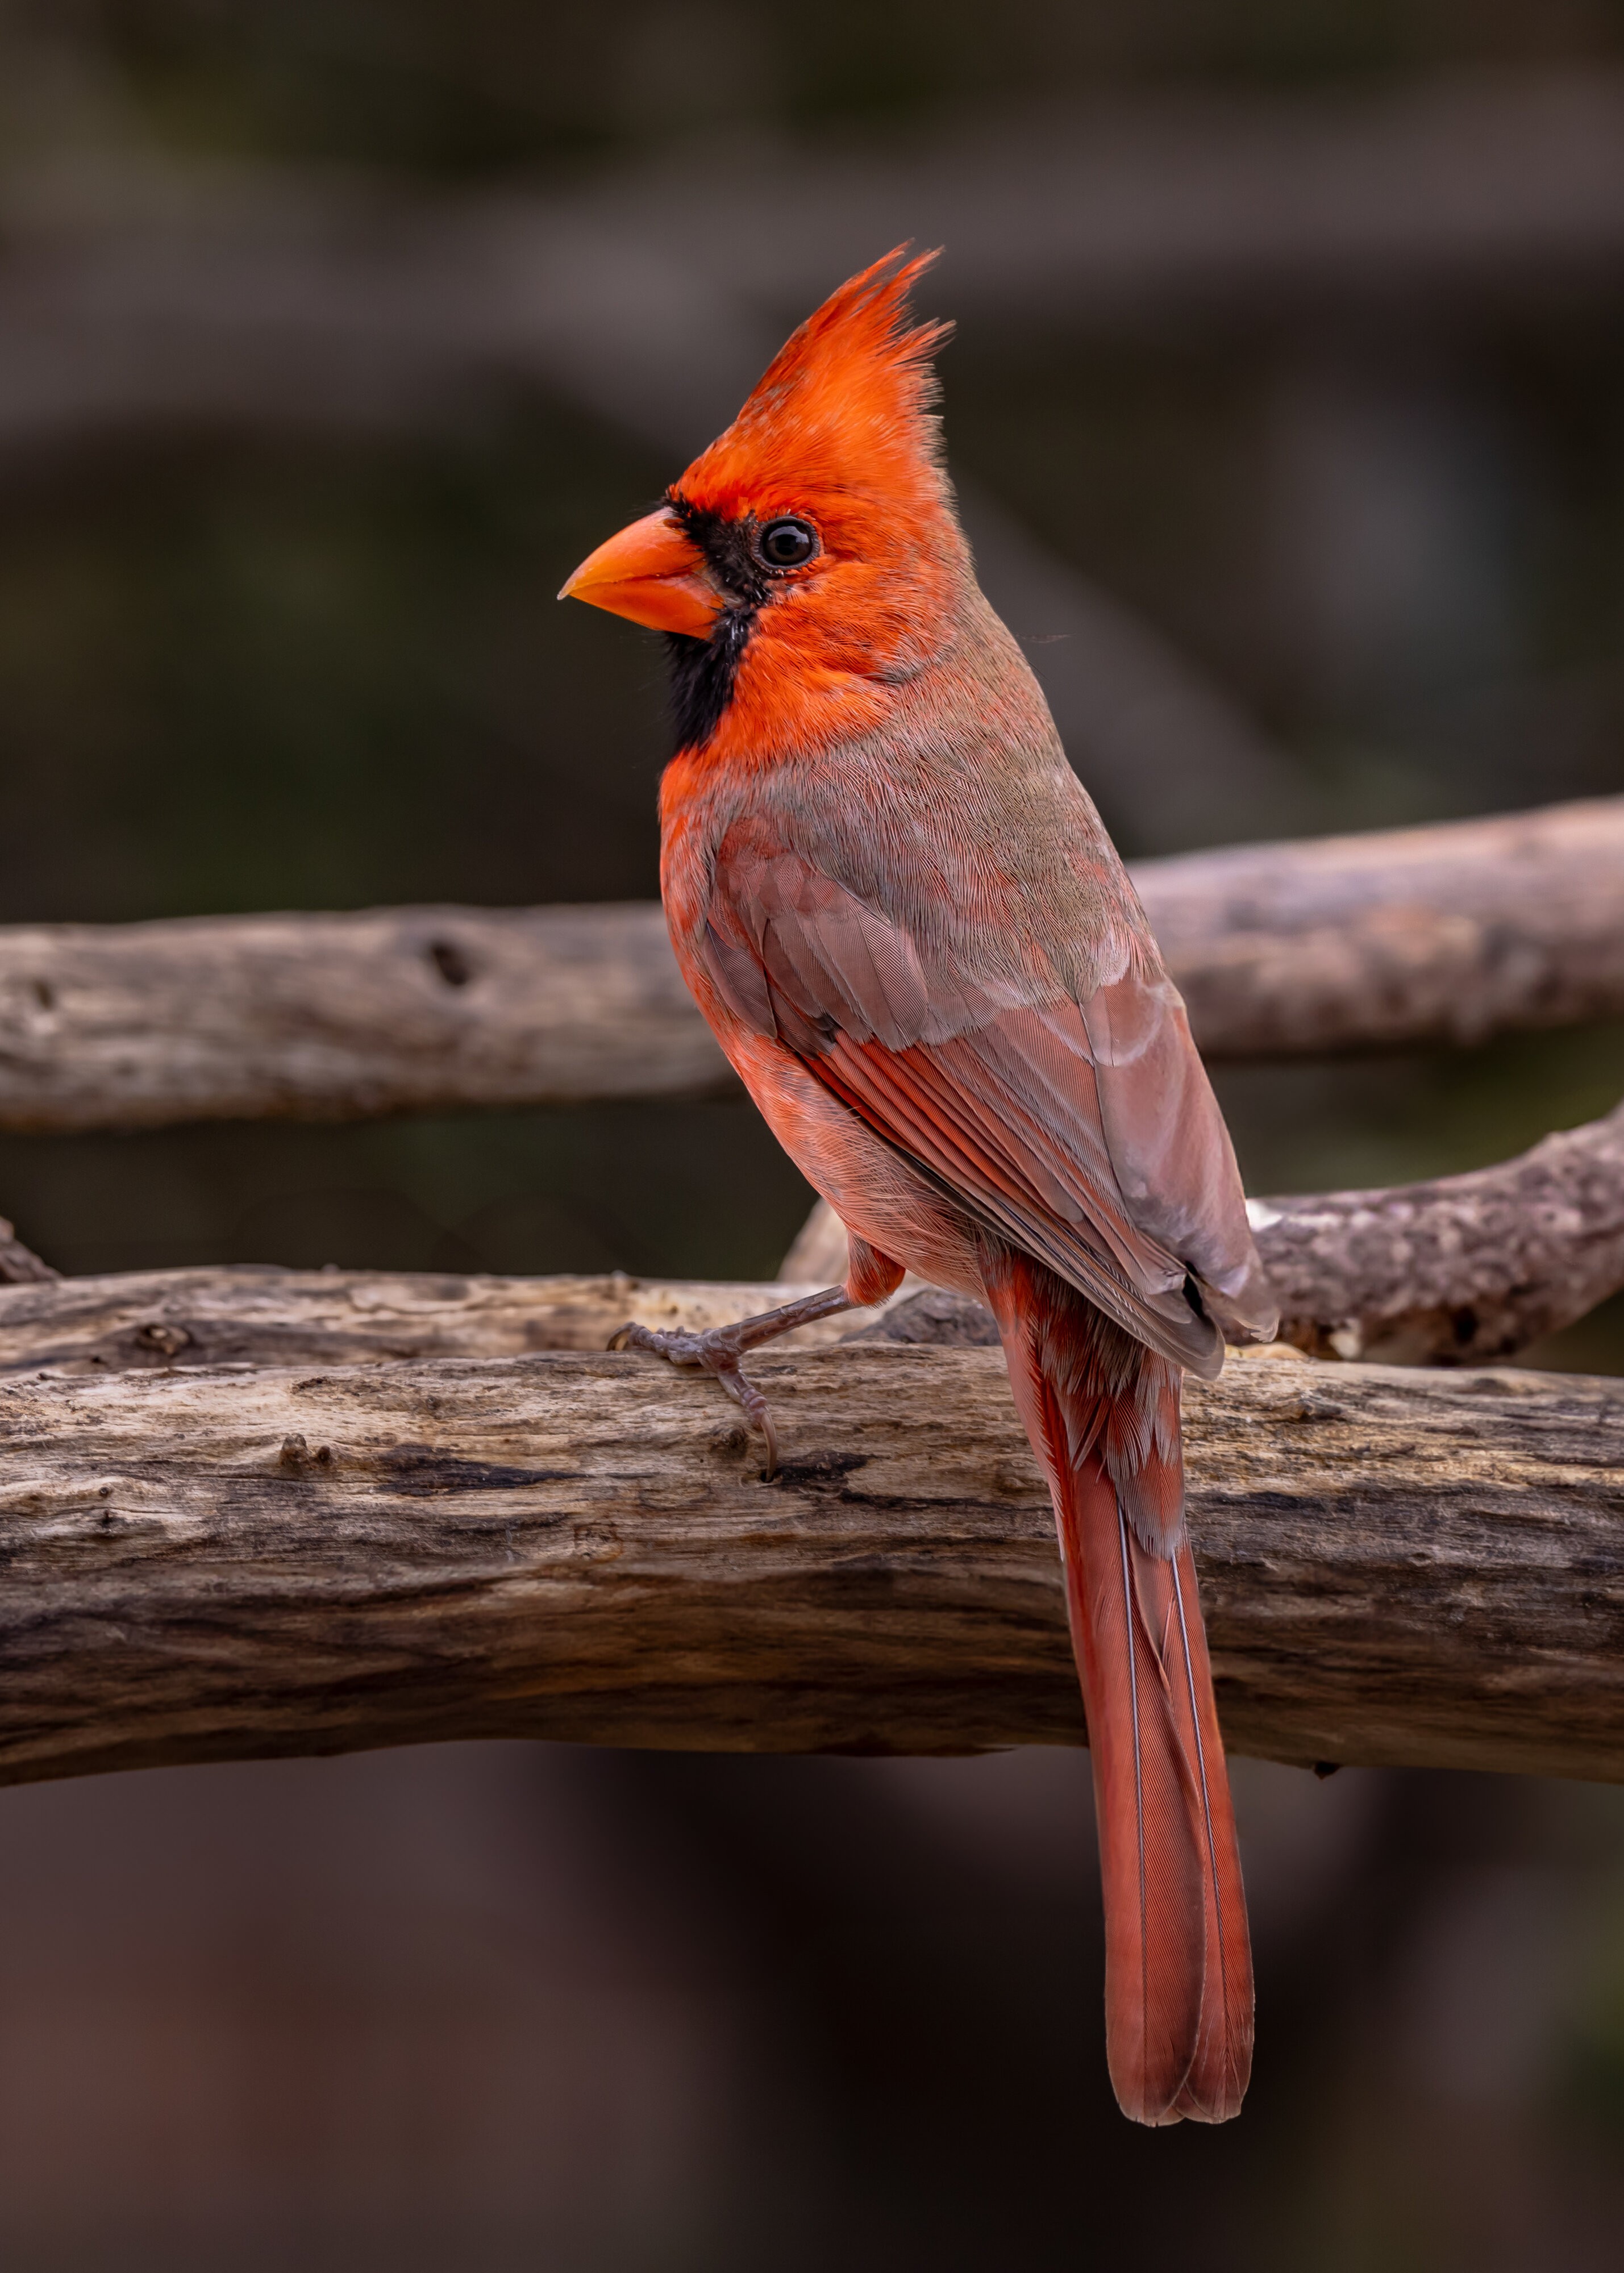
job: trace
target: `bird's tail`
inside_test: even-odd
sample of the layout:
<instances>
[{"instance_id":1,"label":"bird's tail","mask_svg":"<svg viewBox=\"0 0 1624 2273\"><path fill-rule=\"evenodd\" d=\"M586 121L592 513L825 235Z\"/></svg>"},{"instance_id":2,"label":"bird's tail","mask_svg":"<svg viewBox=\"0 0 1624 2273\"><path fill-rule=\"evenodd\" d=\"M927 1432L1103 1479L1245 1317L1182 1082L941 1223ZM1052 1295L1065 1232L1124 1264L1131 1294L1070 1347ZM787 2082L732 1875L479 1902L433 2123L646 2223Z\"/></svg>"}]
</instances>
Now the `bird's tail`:
<instances>
[{"instance_id":1,"label":"bird's tail","mask_svg":"<svg viewBox=\"0 0 1624 2273\"><path fill-rule=\"evenodd\" d=\"M1112 2083L1125 2114L1147 2124L1224 2120L1238 2112L1250 2073L1254 2016L1251 1954L1235 1827L1190 1549L1183 1528L1179 1370L1132 1339L1044 1266L1006 1251L984 1264L1019 1408L1051 1482L1065 1568L1071 1631L1089 1729L1104 1899L1107 2048Z\"/></svg>"}]
</instances>

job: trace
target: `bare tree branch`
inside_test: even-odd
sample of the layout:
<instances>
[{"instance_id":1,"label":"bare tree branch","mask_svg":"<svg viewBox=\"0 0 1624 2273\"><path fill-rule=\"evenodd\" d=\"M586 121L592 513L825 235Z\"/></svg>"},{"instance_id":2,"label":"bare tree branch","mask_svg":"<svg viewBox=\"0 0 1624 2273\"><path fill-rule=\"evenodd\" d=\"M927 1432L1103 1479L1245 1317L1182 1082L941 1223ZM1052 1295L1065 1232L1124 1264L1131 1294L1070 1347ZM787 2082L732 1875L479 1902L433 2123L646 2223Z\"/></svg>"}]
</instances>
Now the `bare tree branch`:
<instances>
[{"instance_id":1,"label":"bare tree branch","mask_svg":"<svg viewBox=\"0 0 1624 2273\"><path fill-rule=\"evenodd\" d=\"M698 1328L760 1310L845 1274L845 1236L837 1217L819 1204L773 1285L647 1281L618 1275L533 1279L214 1266L59 1280L34 1259L34 1284L0 1293L0 1373L43 1366L82 1371L166 1366L344 1365L419 1357L498 1357L543 1349L598 1350L625 1321ZM1624 1106L1600 1121L1548 1137L1523 1157L1486 1170L1387 1189L1251 1202L1260 1248L1283 1304L1282 1339L1320 1357L1458 1365L1505 1356L1580 1317L1624 1286ZM854 1336L961 1346L995 1342L992 1319L977 1305L909 1283L876 1324L863 1312L806 1329L791 1346L810 1347Z\"/></svg>"},{"instance_id":2,"label":"bare tree branch","mask_svg":"<svg viewBox=\"0 0 1624 2273\"><path fill-rule=\"evenodd\" d=\"M1604 1120L1549 1136L1520 1158L1493 1167L1403 1187L1253 1203L1259 1242L1284 1312L1283 1338L1316 1354L1397 1363L1479 1363L1508 1355L1580 1317L1624 1286L1624 1105Z\"/></svg>"},{"instance_id":3,"label":"bare tree branch","mask_svg":"<svg viewBox=\"0 0 1624 2273\"><path fill-rule=\"evenodd\" d=\"M252 1372L15 1376L0 1386L3 1437L0 1779L497 1734L719 1749L948 1751L1082 1736L1051 1519L995 1352L855 1347L762 1360L788 1452L782 1481L762 1484L758 1454L714 1384L633 1357L572 1355ZM1291 1760L1441 1764L1616 1779L1624 1775L1624 1406L1619 1384L1553 1375L1435 1374L1251 1360L1189 1399L1192 1512L1225 1733L1234 1748Z\"/></svg>"},{"instance_id":4,"label":"bare tree branch","mask_svg":"<svg viewBox=\"0 0 1624 2273\"><path fill-rule=\"evenodd\" d=\"M355 914L203 918L120 926L41 926L0 930L0 1129L70 1129L266 1115L311 1118L717 1091L733 1079L677 975L657 906L633 905L511 911L413 907ZM1257 1057L1449 1039L1624 1015L1624 798L1432 828L1275 844L1139 864L1133 872L1209 1057Z\"/></svg>"},{"instance_id":5,"label":"bare tree branch","mask_svg":"<svg viewBox=\"0 0 1624 2273\"><path fill-rule=\"evenodd\" d=\"M1267 1057L1430 1042L1473 1043L1501 1032L1624 1016L1624 799L1614 797L1429 827L1229 848L1136 865L1133 873L1163 953L1186 1000L1202 1053L1215 1059Z\"/></svg>"}]
</instances>

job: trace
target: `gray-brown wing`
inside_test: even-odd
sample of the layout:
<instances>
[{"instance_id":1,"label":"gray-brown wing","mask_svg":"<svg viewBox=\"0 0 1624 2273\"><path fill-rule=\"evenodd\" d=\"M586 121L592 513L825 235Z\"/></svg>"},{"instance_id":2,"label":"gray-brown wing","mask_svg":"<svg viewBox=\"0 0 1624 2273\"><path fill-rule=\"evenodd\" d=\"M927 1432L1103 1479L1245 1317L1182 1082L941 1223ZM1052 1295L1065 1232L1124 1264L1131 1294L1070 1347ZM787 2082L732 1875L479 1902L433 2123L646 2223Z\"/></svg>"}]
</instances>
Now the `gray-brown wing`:
<instances>
[{"instance_id":1,"label":"gray-brown wing","mask_svg":"<svg viewBox=\"0 0 1624 2273\"><path fill-rule=\"evenodd\" d=\"M704 952L718 987L754 1030L777 1037L833 1092L978 1219L1047 1263L1135 1335L1183 1366L1209 1375L1222 1363L1222 1333L1271 1332L1272 1311L1246 1220L1232 1152L1175 990L1164 979L1126 975L1085 1001L1023 999L1022 988L928 966L910 933L754 827L730 832L720 849Z\"/></svg>"}]
</instances>

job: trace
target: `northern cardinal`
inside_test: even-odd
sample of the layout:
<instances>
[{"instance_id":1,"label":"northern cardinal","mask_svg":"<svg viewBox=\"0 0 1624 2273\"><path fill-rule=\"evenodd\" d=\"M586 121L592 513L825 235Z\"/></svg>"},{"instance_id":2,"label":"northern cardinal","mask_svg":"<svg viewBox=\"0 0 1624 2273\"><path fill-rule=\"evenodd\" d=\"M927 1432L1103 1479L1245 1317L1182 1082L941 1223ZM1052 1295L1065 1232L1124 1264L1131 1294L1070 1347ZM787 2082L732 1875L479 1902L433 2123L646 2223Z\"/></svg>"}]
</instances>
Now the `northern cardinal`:
<instances>
[{"instance_id":1,"label":"northern cardinal","mask_svg":"<svg viewBox=\"0 0 1624 2273\"><path fill-rule=\"evenodd\" d=\"M979 591L942 461L931 356L948 326L910 323L907 292L932 255L904 264L904 247L844 284L789 339L730 427L687 469L659 507L593 552L563 592L667 633L679 746L662 782L662 894L677 956L696 1000L774 1132L849 1229L845 1286L702 1336L629 1330L617 1339L715 1372L774 1446L765 1400L740 1367L745 1351L812 1318L885 1299L905 1272L985 1302L995 1314L1018 1408L1051 1489L1092 1753L1105 1906L1107 2058L1123 2112L1149 2125L1236 2113L1250 2073L1254 1992L1238 1844L1182 1503L1180 1369L1215 1376L1228 1339L1268 1339L1275 1321L1226 1129L1141 909L1017 644Z\"/></svg>"}]
</instances>

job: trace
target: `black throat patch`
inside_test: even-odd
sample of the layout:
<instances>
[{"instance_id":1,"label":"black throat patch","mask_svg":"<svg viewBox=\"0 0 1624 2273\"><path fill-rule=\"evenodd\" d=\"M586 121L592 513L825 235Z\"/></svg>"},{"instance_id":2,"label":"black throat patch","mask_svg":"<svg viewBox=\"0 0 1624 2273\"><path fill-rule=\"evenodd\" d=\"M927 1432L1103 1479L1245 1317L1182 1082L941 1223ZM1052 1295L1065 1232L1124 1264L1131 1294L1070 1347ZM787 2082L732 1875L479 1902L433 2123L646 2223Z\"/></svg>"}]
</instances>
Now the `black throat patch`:
<instances>
[{"instance_id":1,"label":"black throat patch","mask_svg":"<svg viewBox=\"0 0 1624 2273\"><path fill-rule=\"evenodd\" d=\"M738 671L758 616L770 592L770 580L753 556L753 520L730 521L700 509L673 491L665 500L729 596L707 640L677 634L665 634L677 749L703 745L715 731L730 702Z\"/></svg>"}]
</instances>

